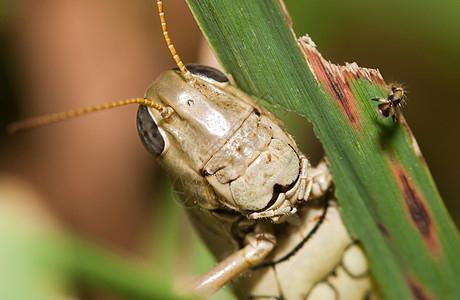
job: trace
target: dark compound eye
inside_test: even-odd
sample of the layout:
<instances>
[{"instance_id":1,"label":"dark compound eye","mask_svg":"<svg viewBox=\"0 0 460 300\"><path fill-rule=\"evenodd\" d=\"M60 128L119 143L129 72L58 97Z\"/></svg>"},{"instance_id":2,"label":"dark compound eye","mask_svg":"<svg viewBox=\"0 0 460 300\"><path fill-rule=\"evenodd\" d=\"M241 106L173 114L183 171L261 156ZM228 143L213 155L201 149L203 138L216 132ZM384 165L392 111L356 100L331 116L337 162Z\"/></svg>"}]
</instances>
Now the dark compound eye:
<instances>
[{"instance_id":1,"label":"dark compound eye","mask_svg":"<svg viewBox=\"0 0 460 300\"><path fill-rule=\"evenodd\" d=\"M137 116L137 127L139 136L145 148L156 157L160 156L163 151L165 147L165 142L163 137L160 132L158 127L149 112L147 106L141 104L138 109Z\"/></svg>"},{"instance_id":2,"label":"dark compound eye","mask_svg":"<svg viewBox=\"0 0 460 300\"><path fill-rule=\"evenodd\" d=\"M211 67L197 64L187 64L186 67L193 75L199 76L205 78L211 79L217 82L224 83L224 82L228 82L228 79L226 75L222 72L221 71ZM177 67L173 69L176 70L180 70Z\"/></svg>"}]
</instances>

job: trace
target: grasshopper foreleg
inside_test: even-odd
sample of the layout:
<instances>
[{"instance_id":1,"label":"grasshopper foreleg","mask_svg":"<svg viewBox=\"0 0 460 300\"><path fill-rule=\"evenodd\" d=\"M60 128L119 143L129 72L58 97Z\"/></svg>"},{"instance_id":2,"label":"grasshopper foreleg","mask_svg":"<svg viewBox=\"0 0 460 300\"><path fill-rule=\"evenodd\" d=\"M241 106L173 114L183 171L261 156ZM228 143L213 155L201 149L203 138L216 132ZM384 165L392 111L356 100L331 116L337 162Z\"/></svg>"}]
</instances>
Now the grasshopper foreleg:
<instances>
[{"instance_id":1,"label":"grasshopper foreleg","mask_svg":"<svg viewBox=\"0 0 460 300\"><path fill-rule=\"evenodd\" d=\"M309 175L311 179L312 185L309 197L312 199L318 198L324 195L327 191L331 185L332 181L332 177L330 173L329 167L326 161L324 159L314 168L310 169Z\"/></svg>"}]
</instances>

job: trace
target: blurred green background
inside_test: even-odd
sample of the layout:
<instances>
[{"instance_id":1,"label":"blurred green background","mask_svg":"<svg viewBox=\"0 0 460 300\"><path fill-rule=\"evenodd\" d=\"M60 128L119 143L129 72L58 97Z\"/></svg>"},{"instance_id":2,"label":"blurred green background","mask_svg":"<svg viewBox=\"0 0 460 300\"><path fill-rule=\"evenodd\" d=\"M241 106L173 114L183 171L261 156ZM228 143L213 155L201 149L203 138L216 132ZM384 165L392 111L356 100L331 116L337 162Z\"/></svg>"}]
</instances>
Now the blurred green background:
<instances>
[{"instance_id":1,"label":"blurred green background","mask_svg":"<svg viewBox=\"0 0 460 300\"><path fill-rule=\"evenodd\" d=\"M44 204L73 232L112 249L149 259L153 256L163 262L158 269L170 272L176 278L190 261L195 261L200 273L210 265L209 256L193 239L185 247L178 244L188 239L188 226L181 221L180 204L173 196L164 174L138 141L135 125L135 106L87 117L9 137L0 131L0 176L19 176L40 194ZM17 119L88 105L141 96L152 81L163 71L172 67L173 63L162 39L155 3L150 0L37 0L5 1L0 2L0 96L1 127ZM460 173L458 156L460 121L457 116L459 105L457 89L460 83L458 54L460 50L460 2L451 0L435 3L427 1L306 1L290 0L285 2L293 20L297 36L308 33L326 59L338 64L355 61L362 67L378 68L388 83L401 83L408 92L408 102L403 112L427 161L444 202L458 226L460 222L459 191L455 186ZM180 1L166 1L165 8L171 36L185 62L197 61L203 49L199 31L185 4ZM296 130L291 122L287 125L313 161L319 160L322 150L311 134ZM91 290L84 293L84 299L114 299L105 292ZM280 118L286 118L287 112L280 112Z\"/></svg>"}]
</instances>

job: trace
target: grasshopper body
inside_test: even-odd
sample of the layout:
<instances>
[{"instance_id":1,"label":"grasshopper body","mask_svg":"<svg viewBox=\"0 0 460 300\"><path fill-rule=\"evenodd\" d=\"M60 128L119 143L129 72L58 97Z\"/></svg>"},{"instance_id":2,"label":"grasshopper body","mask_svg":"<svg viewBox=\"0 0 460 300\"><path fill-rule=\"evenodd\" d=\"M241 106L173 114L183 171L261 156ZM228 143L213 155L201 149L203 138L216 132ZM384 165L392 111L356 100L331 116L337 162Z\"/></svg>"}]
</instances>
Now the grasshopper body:
<instances>
[{"instance_id":1,"label":"grasshopper body","mask_svg":"<svg viewBox=\"0 0 460 300\"><path fill-rule=\"evenodd\" d=\"M183 77L179 70L165 71L146 92L146 99L165 107L161 110L141 105L138 111L138 133L145 147L155 155L172 180L175 189L180 195L192 222L210 249L221 263L193 283L191 288L200 293L211 293L230 280L237 295L242 299L362 299L369 294L371 287L366 260L361 250L351 239L342 223L334 201L323 200L312 200L324 195L329 187L331 179L327 166L323 161L317 168L311 168L306 158L299 151L292 137L285 131L283 123L235 86L229 83L224 74L212 68L198 65L191 65L186 67L191 73L190 79Z\"/></svg>"}]
</instances>

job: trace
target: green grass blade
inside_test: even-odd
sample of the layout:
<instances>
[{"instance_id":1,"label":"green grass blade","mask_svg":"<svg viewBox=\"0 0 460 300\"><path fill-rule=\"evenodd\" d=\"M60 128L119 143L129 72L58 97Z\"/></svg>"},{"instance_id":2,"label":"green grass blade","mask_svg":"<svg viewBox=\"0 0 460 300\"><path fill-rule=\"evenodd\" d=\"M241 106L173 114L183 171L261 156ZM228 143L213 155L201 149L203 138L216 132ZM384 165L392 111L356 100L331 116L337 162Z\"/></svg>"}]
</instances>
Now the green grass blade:
<instances>
[{"instance_id":1,"label":"green grass blade","mask_svg":"<svg viewBox=\"0 0 460 300\"><path fill-rule=\"evenodd\" d=\"M457 256L460 251L460 240L457 231L445 209L427 166L404 119L395 124L389 119L381 119L375 111L376 103L370 100L375 97L387 97L385 84L378 71L361 69L354 65L339 68L324 61L309 43L303 44L310 64L307 64L287 24L283 11L276 0L188 0L195 16L225 69L233 75L239 86L249 94L297 112L307 117L314 124L315 132L322 143L329 161L344 219L350 231L358 236L363 243L370 260L373 273L386 299L458 299L460 295L460 260Z\"/></svg>"}]
</instances>

